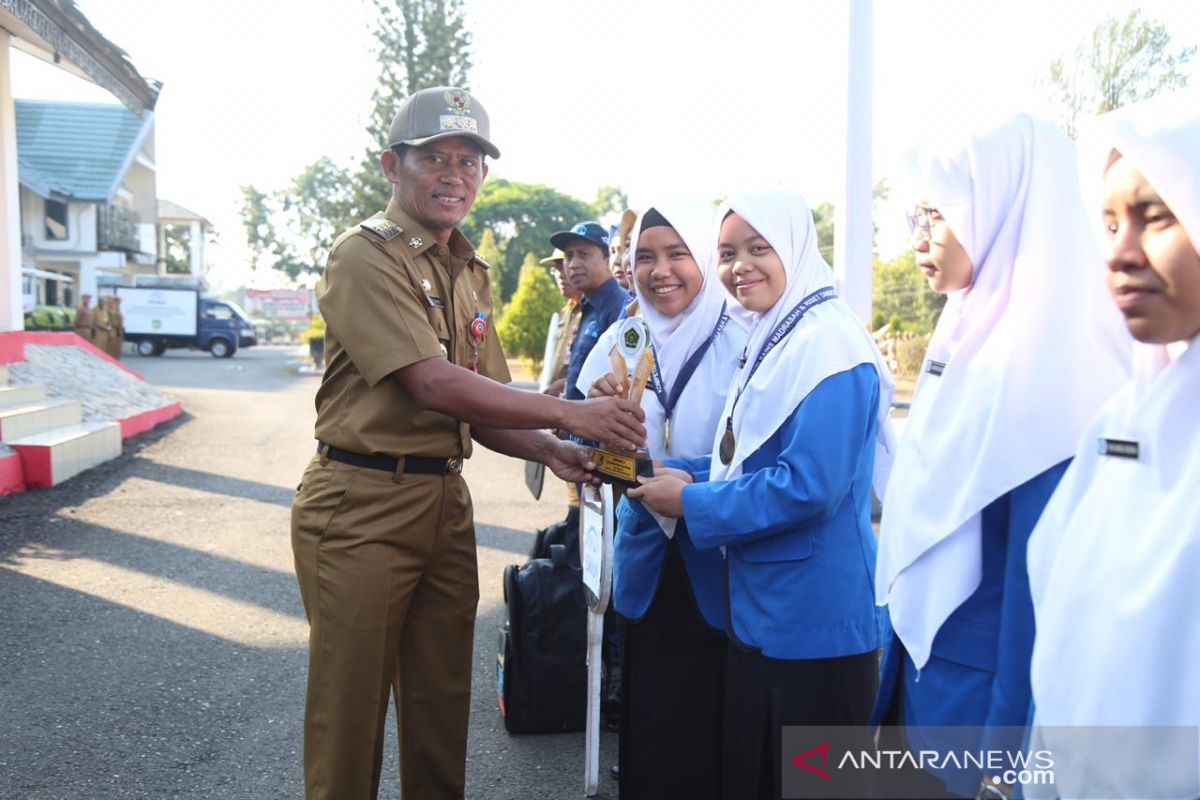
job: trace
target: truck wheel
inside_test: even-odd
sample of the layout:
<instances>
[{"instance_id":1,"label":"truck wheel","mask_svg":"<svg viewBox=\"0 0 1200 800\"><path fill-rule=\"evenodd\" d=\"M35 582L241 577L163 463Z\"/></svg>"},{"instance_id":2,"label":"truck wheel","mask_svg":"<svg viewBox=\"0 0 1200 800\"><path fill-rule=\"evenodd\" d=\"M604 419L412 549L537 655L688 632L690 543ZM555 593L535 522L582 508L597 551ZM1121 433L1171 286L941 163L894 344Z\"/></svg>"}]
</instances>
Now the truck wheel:
<instances>
[{"instance_id":1,"label":"truck wheel","mask_svg":"<svg viewBox=\"0 0 1200 800\"><path fill-rule=\"evenodd\" d=\"M156 343L150 340L142 340L137 343L137 351L140 356L147 357L155 356L161 354Z\"/></svg>"},{"instance_id":2,"label":"truck wheel","mask_svg":"<svg viewBox=\"0 0 1200 800\"><path fill-rule=\"evenodd\" d=\"M233 353L233 349L227 340L221 338L217 338L212 341L210 345L210 351L213 357L218 358L226 358L231 357Z\"/></svg>"}]
</instances>

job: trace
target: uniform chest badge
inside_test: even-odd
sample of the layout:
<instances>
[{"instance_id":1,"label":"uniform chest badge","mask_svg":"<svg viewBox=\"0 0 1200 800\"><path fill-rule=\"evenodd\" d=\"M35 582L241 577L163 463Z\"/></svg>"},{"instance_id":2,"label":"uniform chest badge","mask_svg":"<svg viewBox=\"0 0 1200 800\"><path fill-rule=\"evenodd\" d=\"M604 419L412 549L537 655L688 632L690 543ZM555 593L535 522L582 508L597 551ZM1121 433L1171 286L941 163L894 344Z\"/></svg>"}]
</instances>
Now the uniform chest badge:
<instances>
[{"instance_id":1,"label":"uniform chest badge","mask_svg":"<svg viewBox=\"0 0 1200 800\"><path fill-rule=\"evenodd\" d=\"M478 368L479 350L485 340L488 330L488 326L486 320L486 313L478 312L468 325L468 332L473 351L472 360L472 370L478 373Z\"/></svg>"},{"instance_id":2,"label":"uniform chest badge","mask_svg":"<svg viewBox=\"0 0 1200 800\"><path fill-rule=\"evenodd\" d=\"M422 279L421 284L423 291L428 294L432 291L432 285L428 279Z\"/></svg>"},{"instance_id":3,"label":"uniform chest badge","mask_svg":"<svg viewBox=\"0 0 1200 800\"><path fill-rule=\"evenodd\" d=\"M422 239L419 237L412 237L409 242L410 246L415 249L421 247L423 243Z\"/></svg>"}]
</instances>

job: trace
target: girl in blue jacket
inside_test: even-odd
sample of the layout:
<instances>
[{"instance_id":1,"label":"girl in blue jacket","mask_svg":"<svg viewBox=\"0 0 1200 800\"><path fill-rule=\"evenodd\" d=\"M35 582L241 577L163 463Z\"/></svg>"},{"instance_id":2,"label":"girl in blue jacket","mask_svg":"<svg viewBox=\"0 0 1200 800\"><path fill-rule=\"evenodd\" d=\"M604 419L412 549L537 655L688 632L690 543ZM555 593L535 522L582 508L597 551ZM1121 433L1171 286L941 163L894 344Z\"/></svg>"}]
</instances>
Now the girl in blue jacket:
<instances>
[{"instance_id":1,"label":"girl in blue jacket","mask_svg":"<svg viewBox=\"0 0 1200 800\"><path fill-rule=\"evenodd\" d=\"M670 461L642 486L628 493L666 517L682 518L697 550L724 553L726 630L729 641L724 708L722 796L730 798L779 798L782 793L781 732L784 725L866 725L876 685L876 651L882 641L872 595L875 538L870 525L871 491L877 447L886 441L893 382L870 336L832 288L833 274L819 254L811 211L801 196L788 190L738 196L725 208L718 241L718 275L739 306L732 311L747 327L748 339L725 399L710 457Z\"/></svg>"},{"instance_id":2,"label":"girl in blue jacket","mask_svg":"<svg viewBox=\"0 0 1200 800\"><path fill-rule=\"evenodd\" d=\"M621 665L620 792L622 799L685 797L699 800L720 798L721 704L725 663L722 563L717 550L697 550L683 521L655 514L639 502L624 500L618 505L614 560L613 604L621 619ZM728 314L729 299L715 272L715 208L702 202L674 201L655 205L636 220L631 237L634 286L640 313L651 333L656 368L643 395L649 453L654 459L707 457L728 384L746 341L745 329ZM590 394L616 394L625 377L608 374L610 353L619 322L603 335L582 369L579 389ZM670 768L686 762L687 769Z\"/></svg>"}]
</instances>

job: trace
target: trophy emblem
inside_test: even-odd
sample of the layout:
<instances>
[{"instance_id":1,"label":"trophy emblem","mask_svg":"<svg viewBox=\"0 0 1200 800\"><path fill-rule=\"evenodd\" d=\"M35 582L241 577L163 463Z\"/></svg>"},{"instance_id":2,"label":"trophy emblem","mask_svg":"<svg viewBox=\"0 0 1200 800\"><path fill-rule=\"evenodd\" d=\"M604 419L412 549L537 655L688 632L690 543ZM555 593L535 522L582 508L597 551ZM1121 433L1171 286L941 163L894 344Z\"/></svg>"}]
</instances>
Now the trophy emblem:
<instances>
[{"instance_id":1,"label":"trophy emblem","mask_svg":"<svg viewBox=\"0 0 1200 800\"><path fill-rule=\"evenodd\" d=\"M654 356L650 344L650 331L644 319L635 315L622 321L617 331L617 342L608 355L613 374L624 378L625 389L621 396L639 405L654 364ZM600 447L592 449L592 459L596 466L595 473L603 482L637 485L637 475L652 475L652 463L647 450L631 451L615 445L602 443Z\"/></svg>"}]
</instances>

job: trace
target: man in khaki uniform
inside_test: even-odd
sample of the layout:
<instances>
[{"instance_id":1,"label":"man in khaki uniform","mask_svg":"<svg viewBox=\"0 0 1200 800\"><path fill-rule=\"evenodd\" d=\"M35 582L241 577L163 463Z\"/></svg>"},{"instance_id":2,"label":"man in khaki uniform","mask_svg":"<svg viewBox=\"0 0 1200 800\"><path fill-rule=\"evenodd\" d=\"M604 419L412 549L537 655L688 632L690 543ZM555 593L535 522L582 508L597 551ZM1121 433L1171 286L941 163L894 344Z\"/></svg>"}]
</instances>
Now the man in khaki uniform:
<instances>
[{"instance_id":1,"label":"man in khaki uniform","mask_svg":"<svg viewBox=\"0 0 1200 800\"><path fill-rule=\"evenodd\" d=\"M92 343L102 351L107 352L109 335L111 323L107 307L106 297L101 296L97 298L95 310L92 315L93 334Z\"/></svg>"},{"instance_id":2,"label":"man in khaki uniform","mask_svg":"<svg viewBox=\"0 0 1200 800\"><path fill-rule=\"evenodd\" d=\"M635 443L644 439L641 410L629 402L576 403L508 388L509 373L493 324L488 268L456 227L466 215L487 172L485 156L497 157L484 109L464 90L442 87L418 91L398 108L380 164L394 189L388 208L335 240L317 295L326 330L327 366L316 398L318 451L305 472L292 510L292 539L299 585L311 628L304 750L306 793L309 800L365 800L377 794L388 693L395 692L399 723L400 777L405 799L463 798L473 633L478 587L471 499L460 472L474 440L518 458L543 462L565 480L590 480L588 452L540 430L563 427L591 439Z\"/></svg>"},{"instance_id":3,"label":"man in khaki uniform","mask_svg":"<svg viewBox=\"0 0 1200 800\"><path fill-rule=\"evenodd\" d=\"M561 251L556 249L552 255L543 259L539 263L549 266L557 287L566 300L566 304L558 313L559 331L553 355L553 368L551 372L551 383L544 392L557 397L563 394L567 369L567 357L571 341L576 333L582 312L579 301L581 297L580 292L571 285L565 276L564 257Z\"/></svg>"},{"instance_id":4,"label":"man in khaki uniform","mask_svg":"<svg viewBox=\"0 0 1200 800\"><path fill-rule=\"evenodd\" d=\"M120 297L114 296L108 299L109 305L108 309L110 329L107 349L107 353L114 358L120 360L124 339L123 315L120 309Z\"/></svg>"},{"instance_id":5,"label":"man in khaki uniform","mask_svg":"<svg viewBox=\"0 0 1200 800\"><path fill-rule=\"evenodd\" d=\"M77 307L74 322L74 332L86 341L90 342L94 339L93 318L93 312L90 306L90 295L83 294Z\"/></svg>"}]
</instances>

